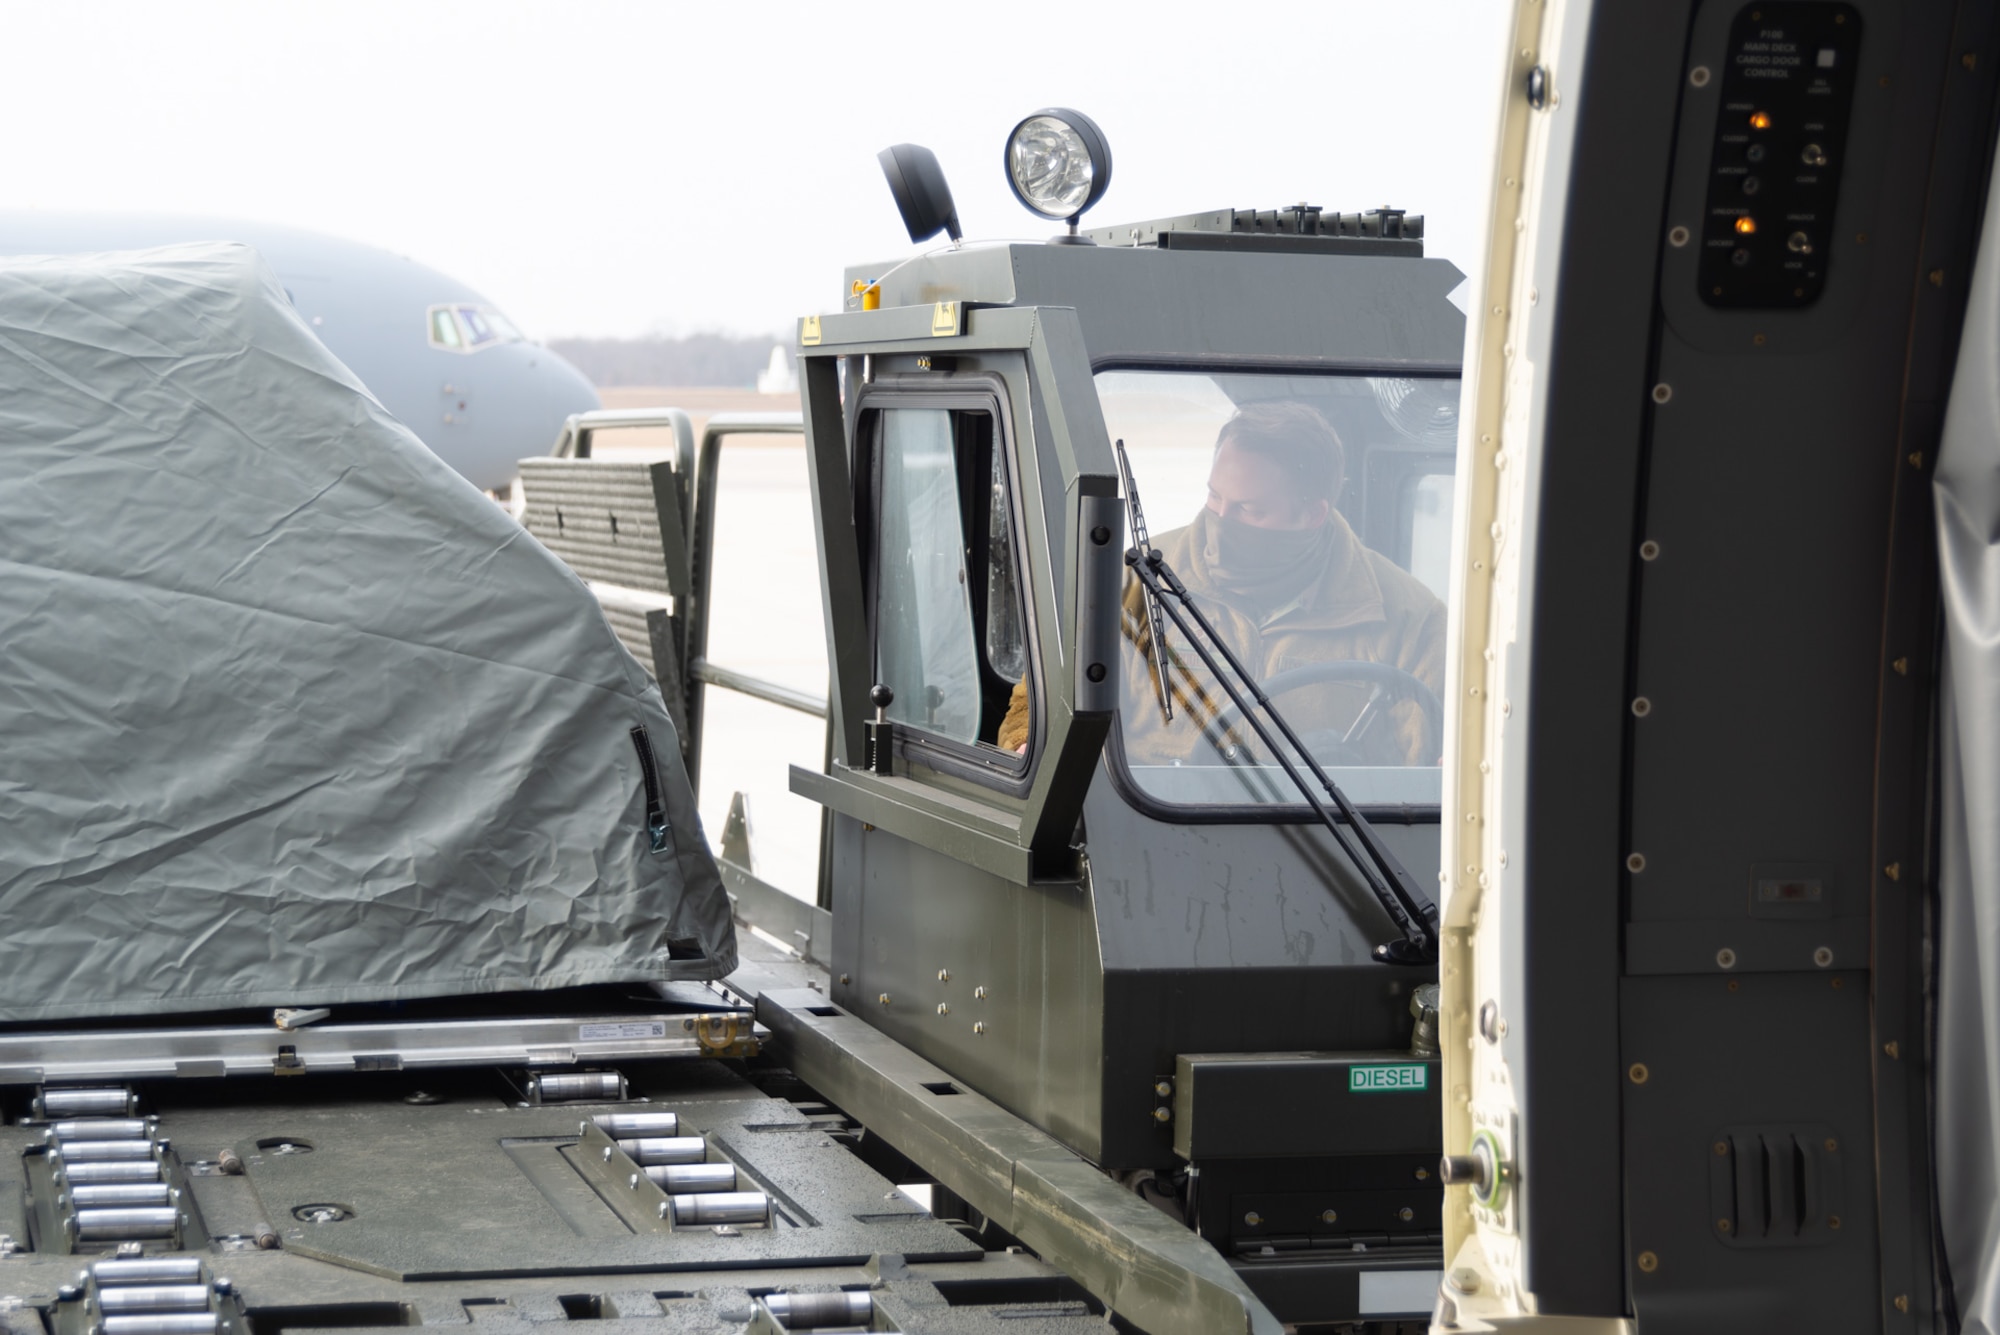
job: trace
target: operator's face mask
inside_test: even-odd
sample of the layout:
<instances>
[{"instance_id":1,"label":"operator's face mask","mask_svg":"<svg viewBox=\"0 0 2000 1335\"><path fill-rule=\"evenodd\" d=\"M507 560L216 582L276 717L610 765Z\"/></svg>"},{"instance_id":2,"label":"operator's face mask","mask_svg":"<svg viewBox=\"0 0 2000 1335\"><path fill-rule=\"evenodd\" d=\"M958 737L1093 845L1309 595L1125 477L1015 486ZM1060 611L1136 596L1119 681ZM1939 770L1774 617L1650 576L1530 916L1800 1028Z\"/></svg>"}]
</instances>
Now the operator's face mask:
<instances>
[{"instance_id":1,"label":"operator's face mask","mask_svg":"<svg viewBox=\"0 0 2000 1335\"><path fill-rule=\"evenodd\" d=\"M1303 589L1323 568L1332 535L1328 522L1302 529L1263 528L1204 510L1197 520L1197 532L1210 578L1223 590L1265 598L1290 597Z\"/></svg>"}]
</instances>

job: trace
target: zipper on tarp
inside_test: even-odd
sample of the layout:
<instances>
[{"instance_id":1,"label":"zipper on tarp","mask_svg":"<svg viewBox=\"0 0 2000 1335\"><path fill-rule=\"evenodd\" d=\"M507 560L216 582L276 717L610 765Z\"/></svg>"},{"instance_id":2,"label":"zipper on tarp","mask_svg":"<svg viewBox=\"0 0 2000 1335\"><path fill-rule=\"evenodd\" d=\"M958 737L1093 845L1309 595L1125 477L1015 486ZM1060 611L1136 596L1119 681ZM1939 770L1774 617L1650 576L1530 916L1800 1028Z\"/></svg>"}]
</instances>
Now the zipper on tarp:
<instances>
[{"instance_id":1,"label":"zipper on tarp","mask_svg":"<svg viewBox=\"0 0 2000 1335\"><path fill-rule=\"evenodd\" d=\"M651 851L657 854L666 851L670 829L664 809L661 787L647 729L641 725L631 728L630 735L639 759L645 792L645 821L650 840Z\"/></svg>"}]
</instances>

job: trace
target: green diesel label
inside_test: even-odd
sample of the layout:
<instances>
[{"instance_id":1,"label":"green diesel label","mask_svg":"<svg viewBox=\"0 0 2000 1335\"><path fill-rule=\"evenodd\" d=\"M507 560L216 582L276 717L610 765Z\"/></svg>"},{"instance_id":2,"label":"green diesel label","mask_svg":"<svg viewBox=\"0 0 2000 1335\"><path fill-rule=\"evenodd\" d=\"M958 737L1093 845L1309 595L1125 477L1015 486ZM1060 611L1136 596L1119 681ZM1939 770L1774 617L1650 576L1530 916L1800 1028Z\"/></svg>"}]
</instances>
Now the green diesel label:
<instances>
[{"instance_id":1,"label":"green diesel label","mask_svg":"<svg viewBox=\"0 0 2000 1335\"><path fill-rule=\"evenodd\" d=\"M1397 1092L1420 1091L1427 1089L1428 1066L1421 1064L1398 1064L1394 1065L1359 1065L1350 1067L1350 1092Z\"/></svg>"}]
</instances>

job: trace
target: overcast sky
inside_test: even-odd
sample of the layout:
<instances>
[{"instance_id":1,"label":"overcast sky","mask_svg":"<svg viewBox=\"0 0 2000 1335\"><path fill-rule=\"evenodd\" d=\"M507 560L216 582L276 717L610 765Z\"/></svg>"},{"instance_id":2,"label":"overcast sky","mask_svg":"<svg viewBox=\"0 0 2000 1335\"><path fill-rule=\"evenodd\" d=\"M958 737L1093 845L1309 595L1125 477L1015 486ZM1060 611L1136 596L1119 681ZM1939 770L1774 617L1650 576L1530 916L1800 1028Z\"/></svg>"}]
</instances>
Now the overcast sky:
<instances>
[{"instance_id":1,"label":"overcast sky","mask_svg":"<svg viewBox=\"0 0 2000 1335\"><path fill-rule=\"evenodd\" d=\"M1087 221L1099 225L1223 207L1272 208L1304 200L1343 212L1387 204L1427 214L1430 251L1470 268L1504 57L1504 0L1319 0L1315 3L988 4L516 3L31 3L9 0L0 117L9 127L4 207L208 213L309 227L402 252L476 286L533 336L779 331L799 314L836 308L843 266L912 253L874 159L878 149L905 140L933 147L951 179L967 238L1043 237L1055 229L1015 203L1000 167L1003 139L1017 119L1047 104L1074 106L1097 119L1115 150L1114 183Z\"/></svg>"}]
</instances>

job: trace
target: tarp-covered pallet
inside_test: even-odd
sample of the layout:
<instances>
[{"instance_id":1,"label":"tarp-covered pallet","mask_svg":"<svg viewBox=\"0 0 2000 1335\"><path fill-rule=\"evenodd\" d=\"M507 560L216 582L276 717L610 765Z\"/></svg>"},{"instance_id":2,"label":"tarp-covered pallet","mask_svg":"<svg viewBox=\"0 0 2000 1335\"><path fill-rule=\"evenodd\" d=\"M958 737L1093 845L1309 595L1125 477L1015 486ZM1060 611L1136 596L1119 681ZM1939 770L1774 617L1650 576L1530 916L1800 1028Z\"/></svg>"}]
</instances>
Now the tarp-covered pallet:
<instances>
[{"instance_id":1,"label":"tarp-covered pallet","mask_svg":"<svg viewBox=\"0 0 2000 1335\"><path fill-rule=\"evenodd\" d=\"M303 324L255 252L220 242L106 256L0 259L0 1022L403 999L725 975L736 963L732 927L659 692L613 636L590 593L564 566L395 422Z\"/></svg>"}]
</instances>

